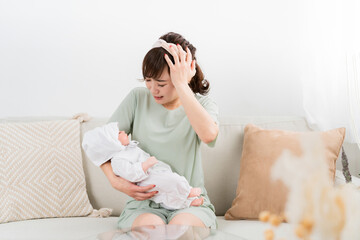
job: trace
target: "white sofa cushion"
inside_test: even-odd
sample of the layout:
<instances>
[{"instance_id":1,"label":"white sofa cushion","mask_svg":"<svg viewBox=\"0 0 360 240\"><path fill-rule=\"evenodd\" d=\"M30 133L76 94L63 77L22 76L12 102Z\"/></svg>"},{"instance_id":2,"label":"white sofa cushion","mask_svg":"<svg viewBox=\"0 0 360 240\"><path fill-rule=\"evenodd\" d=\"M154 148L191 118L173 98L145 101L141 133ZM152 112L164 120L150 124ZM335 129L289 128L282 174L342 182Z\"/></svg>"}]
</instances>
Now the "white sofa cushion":
<instances>
[{"instance_id":1,"label":"white sofa cushion","mask_svg":"<svg viewBox=\"0 0 360 240\"><path fill-rule=\"evenodd\" d=\"M64 218L42 219L22 221L4 224L0 224L0 239L15 240L21 240L25 239L30 240L67 240L96 239L97 235L116 230L118 217L101 218L77 217L72 217L70 218ZM271 227L268 224L257 221L243 220L227 221L222 217L217 217L218 225L218 230L226 232L252 240L264 239L263 236L265 230ZM282 236L287 236L292 230L289 224L281 224L277 231Z\"/></svg>"},{"instance_id":2,"label":"white sofa cushion","mask_svg":"<svg viewBox=\"0 0 360 240\"><path fill-rule=\"evenodd\" d=\"M101 218L81 217L70 217L68 218L56 218L38 219L14 222L0 224L0 239L13 240L65 240L96 239L96 236L101 233L114 230L117 228L117 223L118 217Z\"/></svg>"}]
</instances>

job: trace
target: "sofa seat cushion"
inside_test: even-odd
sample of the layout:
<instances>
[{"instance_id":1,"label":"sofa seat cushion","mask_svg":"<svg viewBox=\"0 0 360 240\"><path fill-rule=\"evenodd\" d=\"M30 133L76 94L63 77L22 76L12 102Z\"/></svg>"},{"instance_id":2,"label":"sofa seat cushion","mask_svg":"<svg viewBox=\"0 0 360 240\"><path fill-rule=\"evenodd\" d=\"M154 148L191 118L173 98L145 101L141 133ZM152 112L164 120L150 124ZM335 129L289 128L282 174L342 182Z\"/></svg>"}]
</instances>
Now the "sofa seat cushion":
<instances>
[{"instance_id":1,"label":"sofa seat cushion","mask_svg":"<svg viewBox=\"0 0 360 240\"><path fill-rule=\"evenodd\" d=\"M20 221L0 224L0 239L15 240L21 240L25 239L30 240L61 240L68 239L66 240L97 239L96 236L100 233L111 231L117 228L118 217L101 218L79 217L71 217L67 218L51 218Z\"/></svg>"},{"instance_id":2,"label":"sofa seat cushion","mask_svg":"<svg viewBox=\"0 0 360 240\"><path fill-rule=\"evenodd\" d=\"M53 218L30 220L22 221L0 224L0 239L15 240L21 240L25 239L30 240L46 240L50 239L57 240L61 240L65 239L70 240L84 240L97 239L98 234L112 231L117 228L118 217L101 218L79 217L71 217L67 218ZM249 240L264 239L263 235L265 230L270 228L269 224L253 220L234 220L230 221L226 220L222 216L217 217L218 225L218 230L237 235ZM289 236L293 231L289 224L282 223L277 229L278 236Z\"/></svg>"},{"instance_id":3,"label":"sofa seat cushion","mask_svg":"<svg viewBox=\"0 0 360 240\"><path fill-rule=\"evenodd\" d=\"M275 239L291 239L290 236L294 237L294 227L290 224L286 223L282 223L282 224L275 228L268 223L261 222L256 220L226 220L222 215L217 217L218 226L218 230L239 236L245 239L250 240L258 240L265 239L264 234L265 230L269 229L273 229L275 234Z\"/></svg>"}]
</instances>

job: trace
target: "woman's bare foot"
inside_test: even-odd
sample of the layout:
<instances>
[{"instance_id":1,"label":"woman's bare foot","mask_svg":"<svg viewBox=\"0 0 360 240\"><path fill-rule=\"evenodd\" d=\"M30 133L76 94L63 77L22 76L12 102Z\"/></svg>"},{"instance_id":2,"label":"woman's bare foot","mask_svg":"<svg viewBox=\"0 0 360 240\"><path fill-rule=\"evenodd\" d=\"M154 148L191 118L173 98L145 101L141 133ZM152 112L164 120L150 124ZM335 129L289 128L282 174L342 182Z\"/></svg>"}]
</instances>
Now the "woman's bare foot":
<instances>
[{"instance_id":1,"label":"woman's bare foot","mask_svg":"<svg viewBox=\"0 0 360 240\"><path fill-rule=\"evenodd\" d=\"M201 206L203 204L204 200L204 198L202 197L200 198L198 198L192 201L190 205L191 206Z\"/></svg>"},{"instance_id":2,"label":"woman's bare foot","mask_svg":"<svg viewBox=\"0 0 360 240\"><path fill-rule=\"evenodd\" d=\"M201 192L201 188L192 188L188 197L189 198L193 197L197 197L200 196Z\"/></svg>"}]
</instances>

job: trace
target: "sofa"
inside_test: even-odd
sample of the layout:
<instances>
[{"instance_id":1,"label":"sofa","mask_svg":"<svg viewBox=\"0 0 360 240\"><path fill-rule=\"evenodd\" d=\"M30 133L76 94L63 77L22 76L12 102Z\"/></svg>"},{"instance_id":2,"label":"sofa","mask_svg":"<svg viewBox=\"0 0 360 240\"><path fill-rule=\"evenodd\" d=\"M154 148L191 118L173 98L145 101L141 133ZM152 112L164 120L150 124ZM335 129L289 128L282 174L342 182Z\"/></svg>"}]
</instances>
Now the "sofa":
<instances>
[{"instance_id":1,"label":"sofa","mask_svg":"<svg viewBox=\"0 0 360 240\"><path fill-rule=\"evenodd\" d=\"M232 202L235 197L240 169L244 128L247 124L251 123L266 129L279 129L297 131L312 131L303 117L292 116L256 117L220 116L220 130L215 148L211 148L203 144L201 148L206 190L216 210L218 230L240 236L246 239L264 239L264 231L269 228L269 224L254 220L224 220L224 214L231 206ZM49 239L95 239L98 234L115 230L117 226L117 220L127 200L127 196L113 189L101 169L92 164L88 158L82 153L87 192L90 202L94 209L107 208L113 209L111 216L102 218L86 217L46 218L4 223L0 224L0 239L32 239L36 240ZM81 124L81 137L89 130L106 123L107 118L93 118ZM46 118L14 118L2 119L0 122L16 122L50 120L66 119L65 118L50 117ZM283 222L277 230L284 236L293 235L293 227L289 224ZM341 184L345 182L338 159L335 184ZM356 149L348 147L351 151L346 153L350 156L357 154ZM353 182L359 183L359 179L353 176Z\"/></svg>"}]
</instances>

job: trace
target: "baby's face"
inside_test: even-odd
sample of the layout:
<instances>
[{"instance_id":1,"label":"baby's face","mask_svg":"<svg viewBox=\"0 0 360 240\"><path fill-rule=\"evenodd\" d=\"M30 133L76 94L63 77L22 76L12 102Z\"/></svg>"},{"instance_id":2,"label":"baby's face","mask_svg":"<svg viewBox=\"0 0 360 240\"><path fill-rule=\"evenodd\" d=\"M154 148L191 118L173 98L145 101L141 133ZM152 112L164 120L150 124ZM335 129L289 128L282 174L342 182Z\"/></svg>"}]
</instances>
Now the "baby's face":
<instances>
[{"instance_id":1,"label":"baby's face","mask_svg":"<svg viewBox=\"0 0 360 240\"><path fill-rule=\"evenodd\" d=\"M122 143L121 144L125 146L129 144L129 141L128 136L124 131L120 131L118 136L118 140Z\"/></svg>"}]
</instances>

